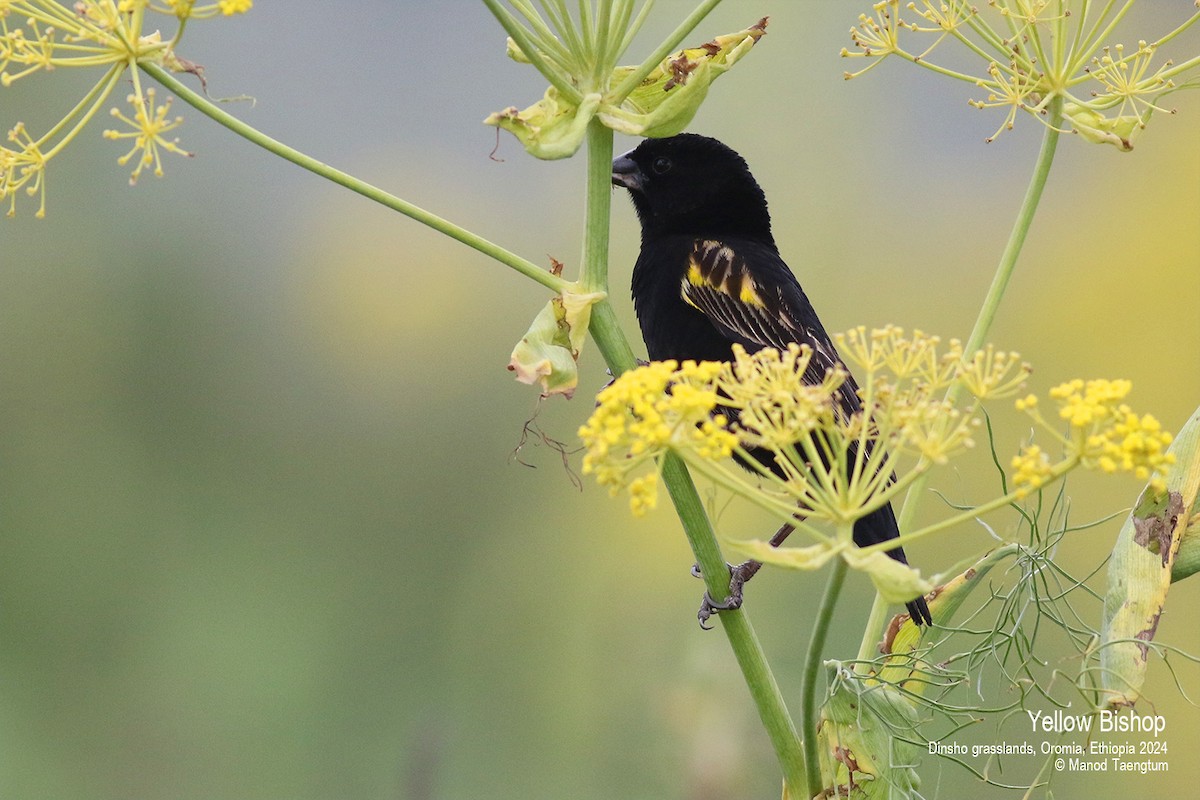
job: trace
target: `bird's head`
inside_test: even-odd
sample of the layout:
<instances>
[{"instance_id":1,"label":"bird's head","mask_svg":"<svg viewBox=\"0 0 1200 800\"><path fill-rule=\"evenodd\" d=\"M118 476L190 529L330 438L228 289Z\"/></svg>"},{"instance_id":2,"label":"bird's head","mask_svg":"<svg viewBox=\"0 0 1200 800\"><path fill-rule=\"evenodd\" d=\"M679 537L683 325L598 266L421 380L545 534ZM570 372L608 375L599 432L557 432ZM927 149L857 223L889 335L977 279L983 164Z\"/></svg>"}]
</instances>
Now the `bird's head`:
<instances>
[{"instance_id":1,"label":"bird's head","mask_svg":"<svg viewBox=\"0 0 1200 800\"><path fill-rule=\"evenodd\" d=\"M678 234L709 237L738 236L771 242L770 219L764 194L740 155L716 139L693 134L681 134L669 138L647 139L634 149L614 160L612 168L612 182L629 190L643 228L643 237Z\"/></svg>"}]
</instances>

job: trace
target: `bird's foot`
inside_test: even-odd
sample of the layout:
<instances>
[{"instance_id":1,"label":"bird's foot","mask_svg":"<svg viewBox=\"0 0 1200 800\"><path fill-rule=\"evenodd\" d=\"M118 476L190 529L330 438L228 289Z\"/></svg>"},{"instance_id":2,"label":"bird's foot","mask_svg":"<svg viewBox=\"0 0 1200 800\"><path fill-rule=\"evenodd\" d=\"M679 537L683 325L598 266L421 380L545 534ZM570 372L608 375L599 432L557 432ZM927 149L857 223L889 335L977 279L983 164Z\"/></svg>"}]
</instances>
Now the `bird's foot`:
<instances>
[{"instance_id":1,"label":"bird's foot","mask_svg":"<svg viewBox=\"0 0 1200 800\"><path fill-rule=\"evenodd\" d=\"M743 602L744 586L757 572L762 566L761 562L750 560L737 565L727 565L730 575L728 594L725 599L718 601L714 600L709 591L705 591L700 608L697 613L700 627L706 630L711 630L712 626L706 624L710 618L721 611L734 610L740 608ZM698 564L694 564L691 570L692 575L696 577L703 577Z\"/></svg>"}]
</instances>

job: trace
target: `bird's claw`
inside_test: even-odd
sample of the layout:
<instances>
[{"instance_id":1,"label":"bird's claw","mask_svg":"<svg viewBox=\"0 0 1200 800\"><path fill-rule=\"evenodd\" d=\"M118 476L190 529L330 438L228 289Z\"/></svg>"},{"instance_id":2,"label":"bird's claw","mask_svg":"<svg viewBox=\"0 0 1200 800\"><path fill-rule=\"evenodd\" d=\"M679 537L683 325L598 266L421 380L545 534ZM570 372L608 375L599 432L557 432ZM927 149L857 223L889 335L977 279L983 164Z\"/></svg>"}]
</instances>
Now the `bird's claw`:
<instances>
[{"instance_id":1,"label":"bird's claw","mask_svg":"<svg viewBox=\"0 0 1200 800\"><path fill-rule=\"evenodd\" d=\"M743 589L746 582L755 574L761 566L760 562L751 560L738 565L726 565L730 574L728 594L724 600L718 601L714 600L709 591L705 591L697 616L701 628L709 631L713 627L706 624L710 618L721 611L736 610L742 606L744 595ZM698 564L694 564L691 571L692 575L696 577L703 577Z\"/></svg>"}]
</instances>

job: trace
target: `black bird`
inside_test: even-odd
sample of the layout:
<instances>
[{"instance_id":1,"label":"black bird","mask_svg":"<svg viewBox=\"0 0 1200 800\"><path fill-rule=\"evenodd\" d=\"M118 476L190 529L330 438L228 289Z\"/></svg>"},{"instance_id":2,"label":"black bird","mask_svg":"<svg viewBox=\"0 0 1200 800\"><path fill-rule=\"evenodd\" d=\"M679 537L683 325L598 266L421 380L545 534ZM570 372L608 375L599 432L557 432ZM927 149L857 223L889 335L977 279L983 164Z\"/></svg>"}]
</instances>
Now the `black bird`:
<instances>
[{"instance_id":1,"label":"black bird","mask_svg":"<svg viewBox=\"0 0 1200 800\"><path fill-rule=\"evenodd\" d=\"M784 350L792 342L809 345L814 353L805 379L818 384L833 365L844 365L801 286L778 252L772 233L766 197L741 156L718 140L693 134L682 134L668 138L648 139L612 163L612 182L628 189L642 227L641 250L631 277L633 300L650 359L730 361L734 342L750 353L770 346ZM865 546L897 538L900 532L890 504L857 521L852 535L857 545ZM862 409L853 377L849 377L840 391L839 402L847 416ZM733 573L734 603L740 603L740 587L761 565L750 561ZM915 623L933 623L924 596L906 603ZM779 470L769 451L762 449L750 452L765 468ZM785 524L771 541L777 547L793 528ZM908 563L902 548L896 547L888 555L902 563ZM719 608L707 600L700 618Z\"/></svg>"}]
</instances>

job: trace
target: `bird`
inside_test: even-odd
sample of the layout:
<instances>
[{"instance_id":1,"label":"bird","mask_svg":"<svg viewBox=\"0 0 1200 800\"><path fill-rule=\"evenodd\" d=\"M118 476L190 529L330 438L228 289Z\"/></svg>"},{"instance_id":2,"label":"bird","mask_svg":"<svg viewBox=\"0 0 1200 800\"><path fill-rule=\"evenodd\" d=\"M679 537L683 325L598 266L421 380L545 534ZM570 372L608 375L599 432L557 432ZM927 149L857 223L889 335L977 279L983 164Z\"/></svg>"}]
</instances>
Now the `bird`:
<instances>
[{"instance_id":1,"label":"bird","mask_svg":"<svg viewBox=\"0 0 1200 800\"><path fill-rule=\"evenodd\" d=\"M641 248L632 273L631 294L649 360L731 361L735 343L750 353L769 347L785 350L792 342L810 347L813 355L804 382L820 383L828 371L838 366L848 374L835 400L846 417L862 410L856 385L795 275L783 259L774 240L766 196L740 154L718 140L689 132L669 137L647 139L612 162L612 183L628 190L641 227ZM860 547L896 539L900 531L890 503L855 521L852 540ZM707 594L700 612L702 626L710 613L741 604L741 586L762 565L754 561L732 568L731 601L715 604ZM905 604L915 624L933 624L928 605L923 595ZM763 466L780 473L770 452L761 448L748 453ZM777 547L794 528L785 524L770 541ZM908 564L902 546L886 551L894 560Z\"/></svg>"}]
</instances>

